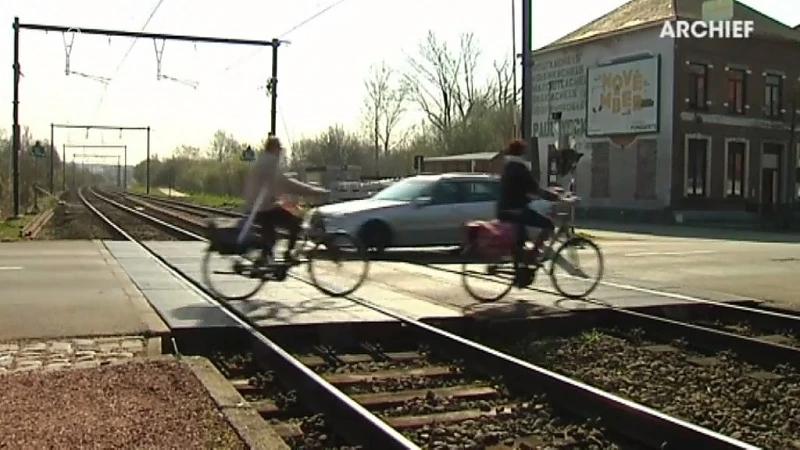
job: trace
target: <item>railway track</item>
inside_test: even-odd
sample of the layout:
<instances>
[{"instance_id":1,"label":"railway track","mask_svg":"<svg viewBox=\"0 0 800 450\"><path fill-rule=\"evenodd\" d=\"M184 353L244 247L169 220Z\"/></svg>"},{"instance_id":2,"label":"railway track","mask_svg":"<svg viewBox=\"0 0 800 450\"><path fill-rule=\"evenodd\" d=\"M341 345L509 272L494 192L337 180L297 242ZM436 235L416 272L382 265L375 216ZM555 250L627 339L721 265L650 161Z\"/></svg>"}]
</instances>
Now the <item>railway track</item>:
<instances>
[{"instance_id":1,"label":"railway track","mask_svg":"<svg viewBox=\"0 0 800 450\"><path fill-rule=\"evenodd\" d=\"M687 331L691 328L703 328L760 338L775 343L787 343L792 342L774 335L800 336L800 312L783 311L751 305L746 306L713 301L674 293L668 293L642 288L636 288L639 293L649 293L702 306L704 313L702 319L679 323L690 326L684 328L684 332L693 333L702 331ZM234 211L154 196L139 194L127 194L136 205L143 206L167 219L177 220L181 225L201 235L205 227L202 219L214 217L241 217L241 214ZM662 323L675 322L668 313L652 311L647 314L639 314L609 305L596 296L589 296L584 302L611 309L630 318L638 317L645 321L651 320ZM434 270L460 276L461 271L431 264L437 261L420 262L402 259L396 261L424 266L428 270ZM525 290L559 296L555 290L531 286ZM497 277L483 277L487 283L497 283ZM617 287L616 283L603 281L602 285ZM451 255L444 255L446 261L454 262Z\"/></svg>"},{"instance_id":2,"label":"railway track","mask_svg":"<svg viewBox=\"0 0 800 450\"><path fill-rule=\"evenodd\" d=\"M601 328L590 333L548 341L556 343L551 353L534 345L542 339L531 338L507 347L521 360L377 306L358 296L349 296L350 300L401 321L415 338L414 346L387 352L367 343L361 343L360 349L314 348L310 352L286 351L282 356L299 355L293 360L326 381L327 385L352 402L362 405L360 410L408 441L401 445L432 448L484 448L489 445L576 448L683 448L688 445L704 448L756 448L601 391L531 363L535 362L634 399L638 392L626 390L633 383L619 366L611 370L604 384L591 377L603 372L603 366L591 366L590 376L570 365L570 359L558 359L558 346L568 349L587 348L589 344L615 342L618 350L630 347L629 354L642 358L642 352L684 355L674 361L690 360L682 368L689 371L700 360L689 345L661 346L642 343L642 334L626 329ZM376 443L342 430L343 423L321 423L316 409L306 405L308 395L300 395L304 386L289 393L258 385L258 379L281 380L282 374L263 376L258 364L238 364L251 369L234 371L224 359L218 364L238 389L248 395L266 419L282 422L274 426L286 439L302 448L319 448L320 437L342 436L346 442L370 447ZM134 195L115 202L103 194L99 198L121 210L162 226L171 226L201 241L202 217L222 215L219 211ZM589 362L609 356L607 348L577 356ZM260 352L248 351L232 356L233 361L258 360ZM227 305L220 303L219 307L232 311L254 334L256 326ZM764 441L747 429L741 436L752 442ZM654 337L664 338L663 330L657 327ZM793 377L792 372L786 372L778 382ZM197 281L189 280L197 289L203 289ZM645 395L640 401L654 403ZM704 424L714 426L717 422L706 420ZM666 404L669 413L677 411Z\"/></svg>"}]
</instances>

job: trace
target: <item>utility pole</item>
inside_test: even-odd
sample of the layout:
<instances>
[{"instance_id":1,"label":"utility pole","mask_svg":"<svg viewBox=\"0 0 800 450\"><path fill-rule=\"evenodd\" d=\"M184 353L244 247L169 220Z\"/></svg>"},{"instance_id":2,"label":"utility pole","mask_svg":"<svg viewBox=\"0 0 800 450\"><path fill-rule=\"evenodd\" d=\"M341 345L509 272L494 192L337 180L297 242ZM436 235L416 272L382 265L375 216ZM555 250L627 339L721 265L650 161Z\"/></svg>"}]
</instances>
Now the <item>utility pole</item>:
<instances>
[{"instance_id":1,"label":"utility pole","mask_svg":"<svg viewBox=\"0 0 800 450\"><path fill-rule=\"evenodd\" d=\"M13 24L14 33L13 46L13 87L12 116L13 120L12 131L12 181L13 185L12 200L13 217L19 216L20 204L20 188L19 190L20 168L21 139L19 119L19 83L21 74L20 69L19 56L20 50L19 35L20 25L19 18L15 17Z\"/></svg>"},{"instance_id":2,"label":"utility pole","mask_svg":"<svg viewBox=\"0 0 800 450\"><path fill-rule=\"evenodd\" d=\"M800 101L800 81L793 83L793 89L791 103L791 116L789 142L789 148L787 149L788 161L787 166L788 170L786 194L786 221L785 226L787 229L791 228L794 217L794 207L796 202L797 194L798 157L797 150L797 138L795 129L798 125L797 111Z\"/></svg>"},{"instance_id":3,"label":"utility pole","mask_svg":"<svg viewBox=\"0 0 800 450\"><path fill-rule=\"evenodd\" d=\"M150 165L151 160L150 156L151 134L151 128L148 126L146 129L146 194L150 194ZM128 178L127 177L127 161L124 170L124 179Z\"/></svg>"},{"instance_id":4,"label":"utility pole","mask_svg":"<svg viewBox=\"0 0 800 450\"><path fill-rule=\"evenodd\" d=\"M541 181L541 175L538 143L534 142L532 130L533 127L532 118L533 107L532 102L533 98L532 93L533 78L532 43L532 0L522 0L521 12L522 16L522 32L521 59L522 67L521 130L521 135L522 139L529 147L531 167L532 174L537 181Z\"/></svg>"},{"instance_id":5,"label":"utility pole","mask_svg":"<svg viewBox=\"0 0 800 450\"><path fill-rule=\"evenodd\" d=\"M55 154L54 133L55 125L51 122L50 131L50 152L49 175L49 188L51 195L55 195L54 186L54 176Z\"/></svg>"},{"instance_id":6,"label":"utility pole","mask_svg":"<svg viewBox=\"0 0 800 450\"><path fill-rule=\"evenodd\" d=\"M511 11L512 51L512 67L513 91L514 124L513 122L514 130L514 135L516 139L520 134L519 124L517 122L518 117L517 115L518 97L517 99L518 91L518 59L516 33L517 27L516 0L511 0Z\"/></svg>"}]
</instances>

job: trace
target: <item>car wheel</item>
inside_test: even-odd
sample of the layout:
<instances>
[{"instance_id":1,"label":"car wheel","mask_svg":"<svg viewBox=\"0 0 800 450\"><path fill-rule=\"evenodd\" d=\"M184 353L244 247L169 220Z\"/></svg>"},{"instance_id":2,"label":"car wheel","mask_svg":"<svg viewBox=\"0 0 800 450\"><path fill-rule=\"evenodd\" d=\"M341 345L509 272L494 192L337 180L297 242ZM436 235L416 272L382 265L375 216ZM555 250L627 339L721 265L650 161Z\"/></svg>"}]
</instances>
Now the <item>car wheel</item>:
<instances>
[{"instance_id":1,"label":"car wheel","mask_svg":"<svg viewBox=\"0 0 800 450\"><path fill-rule=\"evenodd\" d=\"M377 220L373 220L364 224L359 231L359 239L365 247L378 253L382 252L391 245L391 231L388 225L384 222Z\"/></svg>"}]
</instances>

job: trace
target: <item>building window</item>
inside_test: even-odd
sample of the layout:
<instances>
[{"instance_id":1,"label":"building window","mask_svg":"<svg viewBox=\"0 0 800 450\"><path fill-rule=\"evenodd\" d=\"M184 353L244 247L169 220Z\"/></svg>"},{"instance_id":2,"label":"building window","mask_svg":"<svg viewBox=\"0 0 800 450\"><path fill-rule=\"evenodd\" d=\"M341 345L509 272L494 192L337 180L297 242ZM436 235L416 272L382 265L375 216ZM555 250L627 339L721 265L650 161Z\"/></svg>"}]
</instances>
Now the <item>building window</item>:
<instances>
[{"instance_id":1,"label":"building window","mask_svg":"<svg viewBox=\"0 0 800 450\"><path fill-rule=\"evenodd\" d=\"M656 199L657 161L657 145L655 140L651 139L644 139L637 142L635 190L634 198L642 200L651 200Z\"/></svg>"},{"instance_id":2,"label":"building window","mask_svg":"<svg viewBox=\"0 0 800 450\"><path fill-rule=\"evenodd\" d=\"M707 66L703 64L691 63L689 66L689 104L690 108L698 110L703 110L707 109L707 103L708 97L707 92L708 70Z\"/></svg>"},{"instance_id":3,"label":"building window","mask_svg":"<svg viewBox=\"0 0 800 450\"><path fill-rule=\"evenodd\" d=\"M728 102L730 111L736 114L745 114L746 92L746 71L738 69L730 69L728 73Z\"/></svg>"},{"instance_id":4,"label":"building window","mask_svg":"<svg viewBox=\"0 0 800 450\"><path fill-rule=\"evenodd\" d=\"M795 169L795 180L796 198L800 201L800 143L796 143L796 152L797 159Z\"/></svg>"},{"instance_id":5,"label":"building window","mask_svg":"<svg viewBox=\"0 0 800 450\"><path fill-rule=\"evenodd\" d=\"M686 154L687 162L685 195L688 197L700 197L707 196L706 188L707 184L708 162L708 140L703 138L690 138L687 143Z\"/></svg>"},{"instance_id":6,"label":"building window","mask_svg":"<svg viewBox=\"0 0 800 450\"><path fill-rule=\"evenodd\" d=\"M781 117L782 84L783 81L781 76L772 74L768 74L765 78L765 112L767 117Z\"/></svg>"},{"instance_id":7,"label":"building window","mask_svg":"<svg viewBox=\"0 0 800 450\"><path fill-rule=\"evenodd\" d=\"M726 180L725 193L727 197L733 197L740 198L744 197L745 193L746 161L746 144L743 142L732 141L727 143L726 154L727 165L726 170Z\"/></svg>"}]
</instances>

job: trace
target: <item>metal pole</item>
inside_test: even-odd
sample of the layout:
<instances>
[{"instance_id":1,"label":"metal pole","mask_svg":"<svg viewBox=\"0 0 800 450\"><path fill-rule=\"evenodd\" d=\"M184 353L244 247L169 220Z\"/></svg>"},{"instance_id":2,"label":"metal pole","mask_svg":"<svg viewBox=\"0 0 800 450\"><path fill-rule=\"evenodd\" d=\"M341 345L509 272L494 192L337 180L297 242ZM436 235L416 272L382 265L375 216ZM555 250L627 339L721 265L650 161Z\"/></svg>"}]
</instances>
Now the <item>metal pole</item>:
<instances>
[{"instance_id":1,"label":"metal pole","mask_svg":"<svg viewBox=\"0 0 800 450\"><path fill-rule=\"evenodd\" d=\"M19 85L20 77L19 54L19 45L20 25L19 18L15 16L13 26L14 33L13 44L13 89L12 114L13 118L12 133L12 181L13 185L12 200L12 209L14 218L19 215L20 203L20 193L19 189L20 175L20 162L21 140L19 118Z\"/></svg>"},{"instance_id":2,"label":"metal pole","mask_svg":"<svg viewBox=\"0 0 800 450\"><path fill-rule=\"evenodd\" d=\"M147 132L146 130L147 135L146 152L146 194L150 194L150 127L147 127ZM126 163L125 171L127 175L127 161Z\"/></svg>"},{"instance_id":3,"label":"metal pole","mask_svg":"<svg viewBox=\"0 0 800 450\"><path fill-rule=\"evenodd\" d=\"M37 187L38 175L38 156L34 160L34 179L33 188L34 212L38 212L38 191Z\"/></svg>"},{"instance_id":4,"label":"metal pole","mask_svg":"<svg viewBox=\"0 0 800 450\"><path fill-rule=\"evenodd\" d=\"M76 185L76 170L75 155L73 152L72 165L72 175L73 179L72 182L72 188L74 192Z\"/></svg>"},{"instance_id":5,"label":"metal pole","mask_svg":"<svg viewBox=\"0 0 800 450\"><path fill-rule=\"evenodd\" d=\"M122 186L123 190L127 190L127 145L125 145L124 148L124 155L123 164L124 170L122 173ZM149 145L148 148L149 150Z\"/></svg>"},{"instance_id":6,"label":"metal pole","mask_svg":"<svg viewBox=\"0 0 800 450\"><path fill-rule=\"evenodd\" d=\"M199 43L227 44L238 45L264 47L273 47L276 40L268 41L210 36L167 34L161 33L135 32L123 30L107 29L100 29L77 26L67 26L24 23L19 23L18 18L14 21L19 25L19 29L35 30L49 32L66 33L79 31L80 35L102 35L112 37L124 37L142 39L166 40Z\"/></svg>"},{"instance_id":7,"label":"metal pole","mask_svg":"<svg viewBox=\"0 0 800 450\"><path fill-rule=\"evenodd\" d=\"M62 144L62 191L66 192L66 164L67 166L66 144Z\"/></svg>"},{"instance_id":8,"label":"metal pole","mask_svg":"<svg viewBox=\"0 0 800 450\"><path fill-rule=\"evenodd\" d=\"M271 84L271 92L270 90L271 97L270 126L270 135L275 136L277 132L277 95L278 73L278 51L281 41L277 39L273 39L272 53Z\"/></svg>"},{"instance_id":9,"label":"metal pole","mask_svg":"<svg viewBox=\"0 0 800 450\"><path fill-rule=\"evenodd\" d=\"M522 0L522 6L521 10L522 16L521 24L522 28L522 43L521 47L522 77L521 137L529 146L531 169L532 174L537 181L541 181L541 176L539 152L538 145L533 141L532 130L532 95L533 75L532 71L533 67L532 60L532 0Z\"/></svg>"},{"instance_id":10,"label":"metal pole","mask_svg":"<svg viewBox=\"0 0 800 450\"><path fill-rule=\"evenodd\" d=\"M118 154L117 159L117 185L118 187L122 187L121 169L121 160Z\"/></svg>"},{"instance_id":11,"label":"metal pole","mask_svg":"<svg viewBox=\"0 0 800 450\"><path fill-rule=\"evenodd\" d=\"M54 195L54 173L55 157L54 134L54 124L51 123L50 146L50 163L49 170L50 168L49 179L49 185L50 193Z\"/></svg>"},{"instance_id":12,"label":"metal pole","mask_svg":"<svg viewBox=\"0 0 800 450\"><path fill-rule=\"evenodd\" d=\"M511 12L512 18L511 22L512 38L512 65L513 93L512 102L514 110L513 113L514 137L518 136L520 131L518 127L517 118L518 120L517 109L518 104L517 99L518 92L517 47L516 28L517 30L516 21L516 0L511 0Z\"/></svg>"},{"instance_id":13,"label":"metal pole","mask_svg":"<svg viewBox=\"0 0 800 450\"><path fill-rule=\"evenodd\" d=\"M104 130L110 130L139 131L146 131L148 127L137 127L125 126L109 125L87 124L86 125L80 124L59 124L58 123L54 124L54 128L72 129L79 129L83 130L87 129Z\"/></svg>"}]
</instances>

